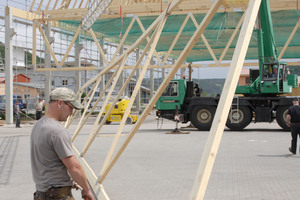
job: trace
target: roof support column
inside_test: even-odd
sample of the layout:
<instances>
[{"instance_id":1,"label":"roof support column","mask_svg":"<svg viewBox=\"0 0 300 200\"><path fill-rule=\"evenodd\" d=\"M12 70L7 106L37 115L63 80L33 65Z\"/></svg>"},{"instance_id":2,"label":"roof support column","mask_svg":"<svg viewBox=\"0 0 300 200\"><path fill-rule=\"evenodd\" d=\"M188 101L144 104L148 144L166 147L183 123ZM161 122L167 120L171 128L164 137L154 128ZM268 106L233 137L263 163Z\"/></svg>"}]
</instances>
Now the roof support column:
<instances>
[{"instance_id":1,"label":"roof support column","mask_svg":"<svg viewBox=\"0 0 300 200\"><path fill-rule=\"evenodd\" d=\"M45 74L45 106L46 110L47 110L49 103L50 99L51 85L51 71L46 71ZM51 68L51 53L47 47L45 45L45 68ZM45 27L45 35L48 40L50 44L52 44L54 40L54 38L50 36L51 30L51 24L49 23L47 23Z\"/></svg>"},{"instance_id":2,"label":"roof support column","mask_svg":"<svg viewBox=\"0 0 300 200\"><path fill-rule=\"evenodd\" d=\"M81 65L81 60L80 53L83 48L83 45L79 43L75 45L75 67L80 67ZM75 77L75 92L78 92L80 90L81 84L81 72L79 69L77 72L76 70Z\"/></svg>"},{"instance_id":3,"label":"roof support column","mask_svg":"<svg viewBox=\"0 0 300 200\"><path fill-rule=\"evenodd\" d=\"M12 47L13 49L12 43L12 39L13 37L16 33L12 27L12 12L11 8L7 7L6 6L5 17L5 84L6 104L6 111L5 115L6 119L6 124L13 124L13 54Z\"/></svg>"},{"instance_id":4,"label":"roof support column","mask_svg":"<svg viewBox=\"0 0 300 200\"><path fill-rule=\"evenodd\" d=\"M83 48L83 45L81 43L77 43L76 45L75 43L75 67L81 67L81 60L80 53ZM82 72L83 71L79 70L75 72L75 93L76 93L80 90L81 86L81 78ZM81 112L80 113L79 111L78 116L81 116ZM81 98L80 96L80 100L82 100Z\"/></svg>"}]
</instances>

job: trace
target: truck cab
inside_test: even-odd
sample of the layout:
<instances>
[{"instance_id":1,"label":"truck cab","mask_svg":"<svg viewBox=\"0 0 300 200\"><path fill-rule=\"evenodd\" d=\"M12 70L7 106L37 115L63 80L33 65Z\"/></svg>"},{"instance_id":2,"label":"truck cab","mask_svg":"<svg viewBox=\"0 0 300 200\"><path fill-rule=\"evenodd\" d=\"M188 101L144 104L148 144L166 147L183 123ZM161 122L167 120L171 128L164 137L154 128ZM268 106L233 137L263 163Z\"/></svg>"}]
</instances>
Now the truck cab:
<instances>
[{"instance_id":1,"label":"truck cab","mask_svg":"<svg viewBox=\"0 0 300 200\"><path fill-rule=\"evenodd\" d=\"M156 106L158 109L167 110L175 110L176 106L177 106L178 109L181 109L181 107L184 101L186 93L186 80L180 79L174 79L172 80L171 80L164 92L162 94L158 101L156 102Z\"/></svg>"}]
</instances>

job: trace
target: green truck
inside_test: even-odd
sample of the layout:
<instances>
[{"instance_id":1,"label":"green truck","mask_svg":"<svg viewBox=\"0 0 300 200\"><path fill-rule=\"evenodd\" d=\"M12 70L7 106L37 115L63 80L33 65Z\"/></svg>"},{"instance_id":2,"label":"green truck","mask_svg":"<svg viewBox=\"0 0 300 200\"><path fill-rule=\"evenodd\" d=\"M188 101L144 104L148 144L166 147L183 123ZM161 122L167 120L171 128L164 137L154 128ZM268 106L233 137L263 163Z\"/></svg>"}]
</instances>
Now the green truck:
<instances>
[{"instance_id":1,"label":"green truck","mask_svg":"<svg viewBox=\"0 0 300 200\"><path fill-rule=\"evenodd\" d=\"M232 130L242 130L252 122L273 122L275 118L277 122L285 131L289 129L285 122L285 117L289 107L291 106L293 97L280 96L292 92L292 88L298 87L297 74L289 74L287 64L278 61L273 31L270 8L268 0L262 0L258 17L257 28L255 31L257 34L259 69L250 69L249 74L250 84L236 87L236 95L233 100L229 115L226 124L227 127ZM157 113L158 117L174 120L174 115L178 113L181 122L186 123L190 121L199 131L206 131L210 129L219 100L219 96L213 97L201 97L194 95L194 82L181 79L173 79L169 84L159 99L156 103Z\"/></svg>"}]
</instances>

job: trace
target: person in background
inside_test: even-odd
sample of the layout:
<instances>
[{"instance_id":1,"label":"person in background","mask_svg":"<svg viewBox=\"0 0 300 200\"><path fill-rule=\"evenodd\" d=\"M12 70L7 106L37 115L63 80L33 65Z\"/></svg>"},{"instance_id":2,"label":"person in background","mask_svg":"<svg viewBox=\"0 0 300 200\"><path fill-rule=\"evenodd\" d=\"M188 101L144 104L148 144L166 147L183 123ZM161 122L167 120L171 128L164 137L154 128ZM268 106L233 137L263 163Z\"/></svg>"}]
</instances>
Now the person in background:
<instances>
[{"instance_id":1,"label":"person in background","mask_svg":"<svg viewBox=\"0 0 300 200\"><path fill-rule=\"evenodd\" d=\"M62 199L65 200L74 200L71 190L73 186L78 184L82 189L81 193L83 198L91 200L95 200L87 182L86 176L82 167L74 154L70 135L67 130L60 122L66 121L69 116L72 115L74 109L82 109L83 107L76 99L76 95L72 90L62 87L64 88L57 88L50 93L50 99L48 108L45 115L39 120L35 124L32 130L30 139L31 153L31 164L33 179L36 186L36 191L34 194L34 200Z\"/></svg>"},{"instance_id":2,"label":"person in background","mask_svg":"<svg viewBox=\"0 0 300 200\"><path fill-rule=\"evenodd\" d=\"M19 105L19 103L16 99L14 107L14 111L16 119L16 128L21 128L20 124L21 122L21 118L20 113L21 113Z\"/></svg>"},{"instance_id":3,"label":"person in background","mask_svg":"<svg viewBox=\"0 0 300 200\"><path fill-rule=\"evenodd\" d=\"M293 101L293 106L290 107L287 114L286 119L287 126L291 128L291 136L292 138L291 143L291 147L289 147L289 151L294 154L296 154L297 144L297 140L298 134L300 137L300 111L299 100L298 98L294 98Z\"/></svg>"},{"instance_id":4,"label":"person in background","mask_svg":"<svg viewBox=\"0 0 300 200\"><path fill-rule=\"evenodd\" d=\"M42 112L44 104L43 103L42 99L39 99L38 102L37 101L34 105L34 107L36 111L36 120L39 120L42 116Z\"/></svg>"}]
</instances>

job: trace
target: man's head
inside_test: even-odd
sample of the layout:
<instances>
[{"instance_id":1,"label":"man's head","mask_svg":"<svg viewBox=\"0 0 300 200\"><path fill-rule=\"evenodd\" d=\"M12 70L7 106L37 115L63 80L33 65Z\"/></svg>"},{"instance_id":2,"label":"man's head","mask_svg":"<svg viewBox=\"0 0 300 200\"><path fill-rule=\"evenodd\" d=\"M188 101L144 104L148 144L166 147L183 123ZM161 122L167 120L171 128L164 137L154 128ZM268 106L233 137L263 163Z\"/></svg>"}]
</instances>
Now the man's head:
<instances>
[{"instance_id":1,"label":"man's head","mask_svg":"<svg viewBox=\"0 0 300 200\"><path fill-rule=\"evenodd\" d=\"M299 98L294 98L293 101L293 105L299 105Z\"/></svg>"},{"instance_id":2,"label":"man's head","mask_svg":"<svg viewBox=\"0 0 300 200\"><path fill-rule=\"evenodd\" d=\"M69 116L72 115L74 109L82 109L83 107L80 103L76 101L76 97L75 93L71 90L67 88L57 88L51 92L50 95L50 100L48 109L46 113L46 116L53 118L59 121L66 121Z\"/></svg>"},{"instance_id":3,"label":"man's head","mask_svg":"<svg viewBox=\"0 0 300 200\"><path fill-rule=\"evenodd\" d=\"M59 88L57 88L53 90L50 94L50 101L55 101L62 100L64 102L71 104L74 108L78 110L83 108L83 106L76 100L76 96L74 92L71 90L67 88L63 87Z\"/></svg>"}]
</instances>

